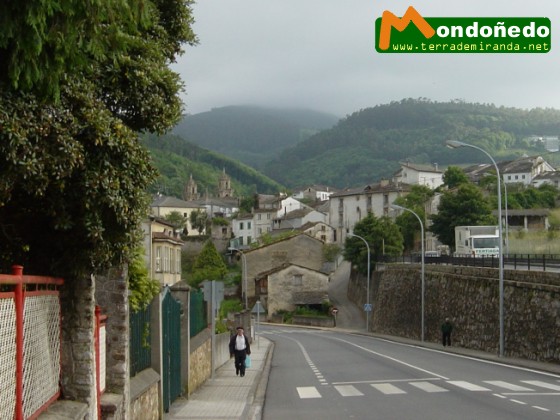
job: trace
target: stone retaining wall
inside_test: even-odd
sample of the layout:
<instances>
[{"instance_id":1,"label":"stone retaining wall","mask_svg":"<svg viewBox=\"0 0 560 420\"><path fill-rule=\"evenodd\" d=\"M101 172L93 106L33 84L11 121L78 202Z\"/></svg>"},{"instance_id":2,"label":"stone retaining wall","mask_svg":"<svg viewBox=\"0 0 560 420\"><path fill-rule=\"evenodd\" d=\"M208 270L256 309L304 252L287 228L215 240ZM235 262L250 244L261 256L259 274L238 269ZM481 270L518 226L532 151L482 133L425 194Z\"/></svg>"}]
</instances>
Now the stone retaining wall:
<instances>
[{"instance_id":1,"label":"stone retaining wall","mask_svg":"<svg viewBox=\"0 0 560 420\"><path fill-rule=\"evenodd\" d=\"M440 325L447 316L453 321L452 345L497 353L499 348L499 269L452 266L438 266L426 265L425 270L425 341L440 342ZM504 356L559 363L560 359L560 273L504 270ZM381 271L374 272L370 284L371 301L374 305L372 319L372 331L416 339L421 338L421 278L419 265L392 265ZM367 285L365 277L359 278L352 272L349 289L349 297L360 306L364 305Z\"/></svg>"}]
</instances>

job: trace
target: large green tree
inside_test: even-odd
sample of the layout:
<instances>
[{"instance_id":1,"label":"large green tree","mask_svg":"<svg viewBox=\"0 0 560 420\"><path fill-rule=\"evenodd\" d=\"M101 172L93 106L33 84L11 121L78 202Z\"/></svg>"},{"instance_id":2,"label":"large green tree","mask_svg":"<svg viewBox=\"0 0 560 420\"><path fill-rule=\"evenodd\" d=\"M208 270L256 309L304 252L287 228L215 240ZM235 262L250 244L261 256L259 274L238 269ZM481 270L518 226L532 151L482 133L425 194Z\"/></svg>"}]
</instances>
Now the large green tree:
<instances>
[{"instance_id":1,"label":"large green tree","mask_svg":"<svg viewBox=\"0 0 560 420\"><path fill-rule=\"evenodd\" d=\"M403 247L403 238L397 225L393 223L391 219L387 217L376 218L374 214L367 214L369 215L354 225L353 233L364 239L368 244L370 251L370 269L373 269L377 260L384 254L391 255L398 255L402 253ZM352 236L348 236L346 240L343 255L346 260L351 262L362 274L367 274L367 248L362 239Z\"/></svg>"},{"instance_id":2,"label":"large green tree","mask_svg":"<svg viewBox=\"0 0 560 420\"><path fill-rule=\"evenodd\" d=\"M184 43L195 43L196 39L191 30L191 0L155 0L138 2L131 0L101 0L94 3L78 1L31 0L14 7L11 1L0 4L0 117L0 266L5 270L12 263L25 264L26 271L60 275L96 272L110 265L129 261L139 239L139 224L147 211L148 201L145 191L156 175L147 152L140 144L137 133L144 130L161 132L174 125L182 112L178 95L182 87L178 76L169 68Z\"/></svg>"},{"instance_id":3,"label":"large green tree","mask_svg":"<svg viewBox=\"0 0 560 420\"><path fill-rule=\"evenodd\" d=\"M406 196L397 198L394 203L413 211L419 216L423 223L425 228L427 228L427 224L425 208L434 195L434 191L427 187L422 185L414 185ZM421 228L417 218L411 213L403 210L396 219L395 221L402 232L405 248L410 249L414 248L416 233L421 232Z\"/></svg>"},{"instance_id":4,"label":"large green tree","mask_svg":"<svg viewBox=\"0 0 560 420\"><path fill-rule=\"evenodd\" d=\"M491 213L492 209L487 200L476 186L472 184L462 184L455 190L450 190L443 193L438 209L438 213L430 216L432 223L430 229L438 238L442 243L449 246L454 250L455 240L455 235L454 230L456 226L491 225L496 223L496 219Z\"/></svg>"},{"instance_id":5,"label":"large green tree","mask_svg":"<svg viewBox=\"0 0 560 420\"><path fill-rule=\"evenodd\" d=\"M193 286L199 286L202 281L207 280L222 280L227 273L227 267L211 240L207 240L200 253L196 258L193 265L192 273L192 277L189 283Z\"/></svg>"}]
</instances>

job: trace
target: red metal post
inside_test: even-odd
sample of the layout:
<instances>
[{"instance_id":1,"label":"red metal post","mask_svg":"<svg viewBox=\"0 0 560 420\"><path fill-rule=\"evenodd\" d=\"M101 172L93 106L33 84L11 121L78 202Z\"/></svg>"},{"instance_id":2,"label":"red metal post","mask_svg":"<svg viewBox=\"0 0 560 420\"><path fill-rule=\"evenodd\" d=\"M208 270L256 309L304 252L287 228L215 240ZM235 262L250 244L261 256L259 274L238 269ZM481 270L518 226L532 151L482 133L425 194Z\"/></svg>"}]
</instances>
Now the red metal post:
<instances>
[{"instance_id":1,"label":"red metal post","mask_svg":"<svg viewBox=\"0 0 560 420\"><path fill-rule=\"evenodd\" d=\"M15 286L15 300L16 322L16 391L15 420L23 420L23 345L24 331L23 327L24 311L24 297L22 277L23 277L23 266L15 265L12 268L12 275L20 278L20 281L17 282Z\"/></svg>"},{"instance_id":2,"label":"red metal post","mask_svg":"<svg viewBox=\"0 0 560 420\"><path fill-rule=\"evenodd\" d=\"M96 374L96 385L97 401L97 405L98 419L102 419L101 410L101 396L100 373L100 326L101 310L100 306L96 305L95 308L95 352Z\"/></svg>"}]
</instances>

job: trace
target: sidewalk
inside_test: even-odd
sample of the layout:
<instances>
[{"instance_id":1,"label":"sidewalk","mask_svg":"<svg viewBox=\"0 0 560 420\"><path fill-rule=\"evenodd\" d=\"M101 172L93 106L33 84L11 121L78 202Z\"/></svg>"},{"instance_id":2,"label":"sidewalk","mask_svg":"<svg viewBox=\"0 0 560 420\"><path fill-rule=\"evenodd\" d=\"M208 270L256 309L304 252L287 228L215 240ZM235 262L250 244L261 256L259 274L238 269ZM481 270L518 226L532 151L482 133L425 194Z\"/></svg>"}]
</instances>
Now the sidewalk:
<instances>
[{"instance_id":1,"label":"sidewalk","mask_svg":"<svg viewBox=\"0 0 560 420\"><path fill-rule=\"evenodd\" d=\"M251 345L251 355L252 367L247 369L244 377L236 376L233 358L215 371L214 378L209 379L188 399L180 398L173 402L168 413L164 413L164 420L203 419L245 419L257 420L261 418L273 349L274 345L271 341L259 335Z\"/></svg>"}]
</instances>

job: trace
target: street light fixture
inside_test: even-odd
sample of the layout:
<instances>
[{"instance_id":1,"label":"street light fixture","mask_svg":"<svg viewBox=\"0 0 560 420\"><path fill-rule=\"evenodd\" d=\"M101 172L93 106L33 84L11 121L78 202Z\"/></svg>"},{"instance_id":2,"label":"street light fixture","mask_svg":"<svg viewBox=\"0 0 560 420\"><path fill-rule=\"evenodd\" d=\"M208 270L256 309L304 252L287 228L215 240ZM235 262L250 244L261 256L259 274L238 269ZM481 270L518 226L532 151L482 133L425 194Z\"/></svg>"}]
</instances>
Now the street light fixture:
<instances>
[{"instance_id":1,"label":"street light fixture","mask_svg":"<svg viewBox=\"0 0 560 420\"><path fill-rule=\"evenodd\" d=\"M244 299L245 309L248 309L247 283L247 268L246 257L244 253L239 249L232 247L227 248L231 251L235 251L240 253L242 257L242 271L243 283L242 292Z\"/></svg>"},{"instance_id":2,"label":"street light fixture","mask_svg":"<svg viewBox=\"0 0 560 420\"><path fill-rule=\"evenodd\" d=\"M422 343L424 340L425 322L424 324L425 301L425 256L424 245L425 241L424 232L424 225L421 219L418 214L410 209L395 204L391 204L390 207L394 209L407 211L413 214L418 220L420 224L421 230L421 339Z\"/></svg>"},{"instance_id":3,"label":"street light fixture","mask_svg":"<svg viewBox=\"0 0 560 420\"><path fill-rule=\"evenodd\" d=\"M349 233L348 236L351 237L355 237L363 241L367 248L367 291L365 311L366 311L366 332L369 332L369 322L371 309L370 298L370 248L368 242L362 237L353 233Z\"/></svg>"},{"instance_id":4,"label":"street light fixture","mask_svg":"<svg viewBox=\"0 0 560 420\"><path fill-rule=\"evenodd\" d=\"M504 353L504 288L503 281L504 283L503 254L502 229L502 214L501 191L501 178L498 166L497 164L490 154L480 147L470 144L453 140L446 141L446 145L451 148L470 147L483 152L492 162L495 168L497 176L498 211L499 245L498 249L499 257L499 356L502 357Z\"/></svg>"}]
</instances>

